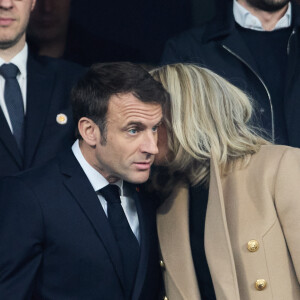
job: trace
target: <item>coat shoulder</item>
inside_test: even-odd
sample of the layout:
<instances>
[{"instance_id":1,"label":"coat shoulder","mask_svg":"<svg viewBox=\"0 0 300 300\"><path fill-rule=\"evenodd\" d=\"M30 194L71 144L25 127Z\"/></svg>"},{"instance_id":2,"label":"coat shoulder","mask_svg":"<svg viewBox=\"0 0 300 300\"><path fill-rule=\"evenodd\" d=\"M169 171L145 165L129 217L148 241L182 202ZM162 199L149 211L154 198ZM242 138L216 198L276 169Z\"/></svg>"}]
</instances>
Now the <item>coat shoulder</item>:
<instances>
[{"instance_id":1,"label":"coat shoulder","mask_svg":"<svg viewBox=\"0 0 300 300\"><path fill-rule=\"evenodd\" d=\"M281 167L292 162L297 165L300 163L300 149L287 146L279 145L263 145L257 154L252 155L249 163L246 168L242 168L241 171L243 170L249 174L256 174L255 176L260 178L269 173L270 178L273 178Z\"/></svg>"},{"instance_id":2,"label":"coat shoulder","mask_svg":"<svg viewBox=\"0 0 300 300\"><path fill-rule=\"evenodd\" d=\"M161 61L161 64L167 64L181 62L185 61L186 62L190 62L190 56L194 50L199 48L203 43L202 39L208 25L205 24L200 27L193 28L183 32L176 36L168 40L165 45L164 50Z\"/></svg>"},{"instance_id":3,"label":"coat shoulder","mask_svg":"<svg viewBox=\"0 0 300 300\"><path fill-rule=\"evenodd\" d=\"M254 157L262 158L268 160L272 160L277 159L276 158L280 160L284 156L299 156L300 159L300 149L288 146L282 145L263 145L258 153L255 154Z\"/></svg>"}]
</instances>

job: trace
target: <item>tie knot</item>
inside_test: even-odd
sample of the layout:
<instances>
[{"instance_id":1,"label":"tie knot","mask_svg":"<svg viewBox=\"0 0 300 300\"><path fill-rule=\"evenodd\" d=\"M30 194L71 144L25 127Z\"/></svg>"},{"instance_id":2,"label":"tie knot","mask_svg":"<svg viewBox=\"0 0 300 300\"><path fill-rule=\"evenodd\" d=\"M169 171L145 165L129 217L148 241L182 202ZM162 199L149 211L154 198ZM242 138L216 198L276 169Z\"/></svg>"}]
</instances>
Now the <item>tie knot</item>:
<instances>
[{"instance_id":1,"label":"tie knot","mask_svg":"<svg viewBox=\"0 0 300 300\"><path fill-rule=\"evenodd\" d=\"M120 198L119 188L117 185L113 184L108 184L108 185L101 189L100 192L107 202L112 203L121 203Z\"/></svg>"},{"instance_id":2,"label":"tie knot","mask_svg":"<svg viewBox=\"0 0 300 300\"><path fill-rule=\"evenodd\" d=\"M3 64L0 68L0 73L5 79L12 78L16 78L16 77L19 72L19 70L17 66L11 63L7 64Z\"/></svg>"}]
</instances>

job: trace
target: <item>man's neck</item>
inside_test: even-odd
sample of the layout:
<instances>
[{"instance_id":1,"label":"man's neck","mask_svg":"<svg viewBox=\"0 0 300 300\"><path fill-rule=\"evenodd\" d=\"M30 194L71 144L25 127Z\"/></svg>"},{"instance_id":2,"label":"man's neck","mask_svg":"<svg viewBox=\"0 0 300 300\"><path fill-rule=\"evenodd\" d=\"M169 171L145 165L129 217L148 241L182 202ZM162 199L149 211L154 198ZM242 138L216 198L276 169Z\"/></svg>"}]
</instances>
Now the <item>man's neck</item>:
<instances>
[{"instance_id":1,"label":"man's neck","mask_svg":"<svg viewBox=\"0 0 300 300\"><path fill-rule=\"evenodd\" d=\"M18 41L18 43L9 48L5 49L1 49L0 47L0 57L6 62L8 62L14 57L24 48L25 44L25 36Z\"/></svg>"},{"instance_id":2,"label":"man's neck","mask_svg":"<svg viewBox=\"0 0 300 300\"><path fill-rule=\"evenodd\" d=\"M257 17L260 21L264 30L268 31L272 31L275 27L278 21L283 17L286 12L288 8L288 3L286 6L279 10L275 12L270 12L261 10L250 5L249 4L246 0L237 0L239 4L249 11L253 16Z\"/></svg>"}]
</instances>

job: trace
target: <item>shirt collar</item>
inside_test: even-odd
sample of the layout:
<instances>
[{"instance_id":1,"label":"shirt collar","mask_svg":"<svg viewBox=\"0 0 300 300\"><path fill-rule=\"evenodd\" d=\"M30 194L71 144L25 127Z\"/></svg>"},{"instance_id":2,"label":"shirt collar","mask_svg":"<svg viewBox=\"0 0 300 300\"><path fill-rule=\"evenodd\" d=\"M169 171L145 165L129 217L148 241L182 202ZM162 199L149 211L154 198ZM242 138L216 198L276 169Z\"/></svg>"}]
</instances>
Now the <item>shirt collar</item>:
<instances>
[{"instance_id":1,"label":"shirt collar","mask_svg":"<svg viewBox=\"0 0 300 300\"><path fill-rule=\"evenodd\" d=\"M238 3L237 0L233 0L233 12L235 20L240 26L246 28L259 31L265 31L263 28L261 23L259 19L253 15L245 8ZM289 1L288 8L285 14L277 23L274 29L272 30L276 30L289 27L291 26L292 16L292 7L290 2Z\"/></svg>"},{"instance_id":2,"label":"shirt collar","mask_svg":"<svg viewBox=\"0 0 300 300\"><path fill-rule=\"evenodd\" d=\"M83 155L79 146L79 142L80 141L76 140L72 147L72 149L73 153L89 180L94 190L94 191L98 191L110 183L100 174L100 173L87 162ZM123 196L123 180L120 180L114 183L114 184L118 186L120 188L121 192L121 196Z\"/></svg>"},{"instance_id":3,"label":"shirt collar","mask_svg":"<svg viewBox=\"0 0 300 300\"><path fill-rule=\"evenodd\" d=\"M18 68L20 72L21 76L27 77L27 67L28 51L28 47L26 42L25 45L21 51L9 61L9 63L12 63L16 65ZM1 67L4 63L8 63L8 62L5 62L0 56L0 65Z\"/></svg>"}]
</instances>

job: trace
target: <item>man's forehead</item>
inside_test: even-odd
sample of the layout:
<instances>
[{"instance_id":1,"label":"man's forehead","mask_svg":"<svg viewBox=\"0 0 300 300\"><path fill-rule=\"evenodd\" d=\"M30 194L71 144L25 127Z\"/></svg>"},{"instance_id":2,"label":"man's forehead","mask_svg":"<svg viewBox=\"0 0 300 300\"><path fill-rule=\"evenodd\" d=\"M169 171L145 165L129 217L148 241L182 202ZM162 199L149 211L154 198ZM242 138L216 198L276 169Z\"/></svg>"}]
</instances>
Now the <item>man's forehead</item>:
<instances>
[{"instance_id":1,"label":"man's forehead","mask_svg":"<svg viewBox=\"0 0 300 300\"><path fill-rule=\"evenodd\" d=\"M112 97L109 102L108 113L108 117L116 121L121 120L126 123L134 123L155 122L153 123L159 122L162 117L162 109L160 104L153 102L147 103L149 102L143 102L130 93L125 95Z\"/></svg>"},{"instance_id":2,"label":"man's forehead","mask_svg":"<svg viewBox=\"0 0 300 300\"><path fill-rule=\"evenodd\" d=\"M141 111L153 111L153 113L155 113L160 110L161 112L161 106L160 104L155 102L156 101L150 102L144 102L136 97L131 93L126 93L128 94L120 94L111 96L110 100L109 101L109 106L112 110L116 110L116 109L120 112L124 112L124 113L128 112Z\"/></svg>"}]
</instances>

